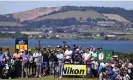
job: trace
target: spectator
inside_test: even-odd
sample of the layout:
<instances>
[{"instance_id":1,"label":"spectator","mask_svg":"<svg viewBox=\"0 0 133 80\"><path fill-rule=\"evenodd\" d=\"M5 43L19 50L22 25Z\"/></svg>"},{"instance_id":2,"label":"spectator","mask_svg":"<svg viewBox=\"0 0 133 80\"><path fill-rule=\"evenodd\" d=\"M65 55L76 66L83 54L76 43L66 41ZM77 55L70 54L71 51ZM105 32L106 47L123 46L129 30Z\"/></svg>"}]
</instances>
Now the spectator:
<instances>
[{"instance_id":1,"label":"spectator","mask_svg":"<svg viewBox=\"0 0 133 80\"><path fill-rule=\"evenodd\" d=\"M18 51L20 50L16 49L16 53L13 54L13 59L15 60L14 65L15 69L15 73L16 77L20 77L19 78L21 77L21 71L22 67L21 69L22 65L21 67L22 54Z\"/></svg>"},{"instance_id":2,"label":"spectator","mask_svg":"<svg viewBox=\"0 0 133 80\"><path fill-rule=\"evenodd\" d=\"M36 76L34 77L41 77L41 65L43 61L42 57L42 53L41 53L39 48L38 47L37 51L35 51L33 55L34 61L36 65Z\"/></svg>"},{"instance_id":3,"label":"spectator","mask_svg":"<svg viewBox=\"0 0 133 80\"><path fill-rule=\"evenodd\" d=\"M91 59L91 53L89 53L89 49L86 49L84 54L83 52L83 56L82 56L84 64L86 64L90 63Z\"/></svg>"},{"instance_id":4,"label":"spectator","mask_svg":"<svg viewBox=\"0 0 133 80\"><path fill-rule=\"evenodd\" d=\"M130 80L132 80L133 78L133 73L131 69L133 68L133 64L127 59L126 64L127 62L128 74L130 78Z\"/></svg>"},{"instance_id":5,"label":"spectator","mask_svg":"<svg viewBox=\"0 0 133 80\"><path fill-rule=\"evenodd\" d=\"M2 75L2 71L5 65L4 64L5 58L3 53L2 52L2 48L0 48L0 78Z\"/></svg>"},{"instance_id":6,"label":"spectator","mask_svg":"<svg viewBox=\"0 0 133 80\"><path fill-rule=\"evenodd\" d=\"M43 55L42 53L43 59L42 67L43 71L43 75L45 75L45 74L48 69L48 61L49 63L48 53L46 49L47 48L43 48L43 53L42 51Z\"/></svg>"},{"instance_id":7,"label":"spectator","mask_svg":"<svg viewBox=\"0 0 133 80\"><path fill-rule=\"evenodd\" d=\"M79 49L76 49L76 51L73 58L74 62L73 60L74 64L81 64L82 60L82 57Z\"/></svg>"},{"instance_id":8,"label":"spectator","mask_svg":"<svg viewBox=\"0 0 133 80\"><path fill-rule=\"evenodd\" d=\"M35 73L34 67L34 63L33 54L32 55L31 49L28 50L29 60L29 67L28 72L29 76L36 74ZM32 73L31 74L31 72L32 72Z\"/></svg>"},{"instance_id":9,"label":"spectator","mask_svg":"<svg viewBox=\"0 0 133 80\"><path fill-rule=\"evenodd\" d=\"M11 62L12 56L9 51L9 48L6 48L4 53L5 59L5 66L6 64L5 71L6 77L11 78L11 65L12 67Z\"/></svg>"},{"instance_id":10,"label":"spectator","mask_svg":"<svg viewBox=\"0 0 133 80\"><path fill-rule=\"evenodd\" d=\"M27 79L28 77L28 72L29 62L29 58L28 51L26 49L22 55L22 77L24 77L23 74L24 76L24 72Z\"/></svg>"},{"instance_id":11,"label":"spectator","mask_svg":"<svg viewBox=\"0 0 133 80\"><path fill-rule=\"evenodd\" d=\"M73 53L69 46L68 45L64 54L65 58L65 63L72 63L72 53Z\"/></svg>"},{"instance_id":12,"label":"spectator","mask_svg":"<svg viewBox=\"0 0 133 80\"><path fill-rule=\"evenodd\" d=\"M59 78L62 78L63 72L64 60L64 56L62 51L61 50L60 48L58 51L57 49L57 54L56 55L58 59L59 72Z\"/></svg>"},{"instance_id":13,"label":"spectator","mask_svg":"<svg viewBox=\"0 0 133 80\"><path fill-rule=\"evenodd\" d=\"M56 58L54 52L52 50L50 54L49 52L49 62L50 74L52 75L54 73L54 69L55 59Z\"/></svg>"},{"instance_id":14,"label":"spectator","mask_svg":"<svg viewBox=\"0 0 133 80\"><path fill-rule=\"evenodd\" d=\"M92 73L94 77L97 77L98 71L98 63L96 59L95 58L92 62Z\"/></svg>"}]
</instances>

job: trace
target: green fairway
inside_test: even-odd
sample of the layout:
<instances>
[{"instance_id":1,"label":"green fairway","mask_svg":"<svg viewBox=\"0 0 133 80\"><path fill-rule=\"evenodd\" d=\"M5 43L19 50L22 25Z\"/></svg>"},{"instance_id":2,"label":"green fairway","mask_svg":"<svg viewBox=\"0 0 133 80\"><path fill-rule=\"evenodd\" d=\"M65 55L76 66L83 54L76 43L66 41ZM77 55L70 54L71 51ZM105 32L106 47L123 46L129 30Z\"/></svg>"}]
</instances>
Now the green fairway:
<instances>
[{"instance_id":1,"label":"green fairway","mask_svg":"<svg viewBox=\"0 0 133 80\"><path fill-rule=\"evenodd\" d=\"M95 80L97 79L84 78L73 78L63 77L62 79L56 78L53 76L44 76L46 77L36 78L28 78L16 79L14 80Z\"/></svg>"}]
</instances>

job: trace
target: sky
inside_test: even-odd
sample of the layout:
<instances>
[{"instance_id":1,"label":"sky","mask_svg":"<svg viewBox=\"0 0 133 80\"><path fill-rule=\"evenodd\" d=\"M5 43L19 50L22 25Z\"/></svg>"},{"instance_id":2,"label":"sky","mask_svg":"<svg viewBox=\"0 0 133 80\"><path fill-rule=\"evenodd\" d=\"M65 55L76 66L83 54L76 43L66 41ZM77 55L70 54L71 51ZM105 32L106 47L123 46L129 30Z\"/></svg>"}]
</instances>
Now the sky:
<instances>
[{"instance_id":1,"label":"sky","mask_svg":"<svg viewBox=\"0 0 133 80\"><path fill-rule=\"evenodd\" d=\"M0 1L0 14L6 14L18 12L24 11L37 8L42 7L56 7L69 5L74 6L98 6L113 7L119 7L127 9L132 9L133 11L133 1L12 1L8 0L10 1Z\"/></svg>"}]
</instances>

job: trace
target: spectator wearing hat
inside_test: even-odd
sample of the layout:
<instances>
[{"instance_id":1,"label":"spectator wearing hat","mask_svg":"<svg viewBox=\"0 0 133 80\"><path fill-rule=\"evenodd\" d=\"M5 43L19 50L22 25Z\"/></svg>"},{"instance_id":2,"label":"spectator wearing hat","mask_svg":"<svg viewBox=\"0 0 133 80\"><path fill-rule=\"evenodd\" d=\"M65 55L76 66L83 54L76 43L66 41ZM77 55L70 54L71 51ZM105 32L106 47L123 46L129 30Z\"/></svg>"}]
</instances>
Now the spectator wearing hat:
<instances>
[{"instance_id":1,"label":"spectator wearing hat","mask_svg":"<svg viewBox=\"0 0 133 80\"><path fill-rule=\"evenodd\" d=\"M51 53L51 47L52 46L48 45L48 53Z\"/></svg>"},{"instance_id":2,"label":"spectator wearing hat","mask_svg":"<svg viewBox=\"0 0 133 80\"><path fill-rule=\"evenodd\" d=\"M59 78L62 78L63 72L64 60L64 55L61 49L60 49L58 50L57 51L56 56L58 60L59 73Z\"/></svg>"},{"instance_id":3,"label":"spectator wearing hat","mask_svg":"<svg viewBox=\"0 0 133 80\"><path fill-rule=\"evenodd\" d=\"M32 51L31 53L31 49L28 50L29 60L29 67L28 72L29 76L36 74L35 73L34 61Z\"/></svg>"}]
</instances>

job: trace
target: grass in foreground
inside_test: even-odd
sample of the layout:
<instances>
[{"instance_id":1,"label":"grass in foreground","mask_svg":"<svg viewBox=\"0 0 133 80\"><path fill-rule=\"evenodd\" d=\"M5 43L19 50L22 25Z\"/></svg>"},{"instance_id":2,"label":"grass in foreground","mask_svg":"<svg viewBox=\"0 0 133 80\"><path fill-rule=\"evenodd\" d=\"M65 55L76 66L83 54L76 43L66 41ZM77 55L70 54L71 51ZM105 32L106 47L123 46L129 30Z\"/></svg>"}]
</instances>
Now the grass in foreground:
<instances>
[{"instance_id":1,"label":"grass in foreground","mask_svg":"<svg viewBox=\"0 0 133 80\"><path fill-rule=\"evenodd\" d=\"M36 78L26 78L28 79L24 78L20 79L14 79L17 80L95 80L97 79L84 78L72 78L64 77L61 79L58 78L53 76L44 76L46 77Z\"/></svg>"}]
</instances>

